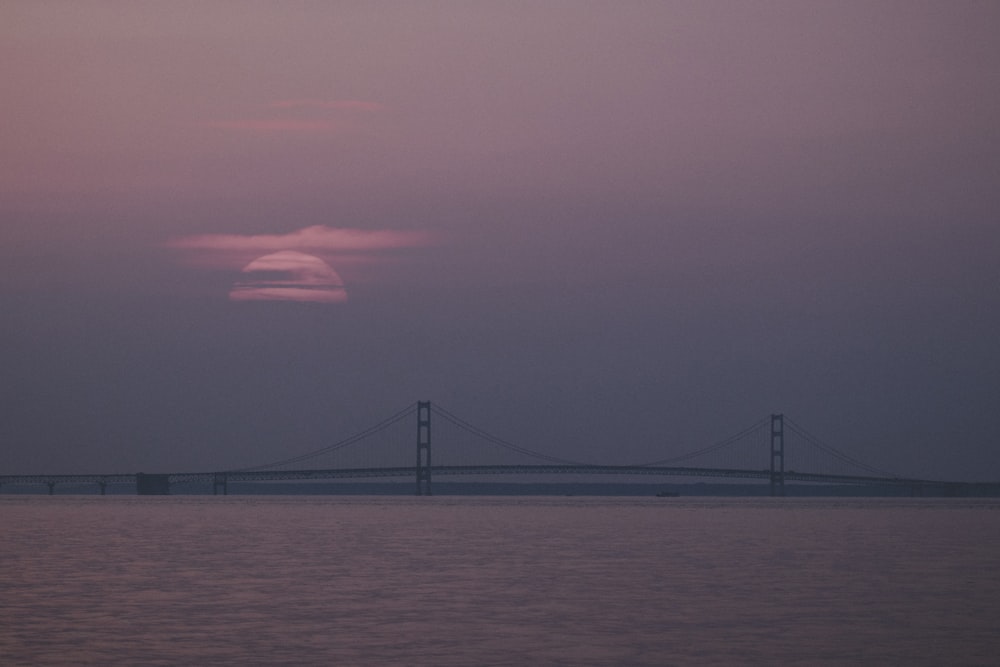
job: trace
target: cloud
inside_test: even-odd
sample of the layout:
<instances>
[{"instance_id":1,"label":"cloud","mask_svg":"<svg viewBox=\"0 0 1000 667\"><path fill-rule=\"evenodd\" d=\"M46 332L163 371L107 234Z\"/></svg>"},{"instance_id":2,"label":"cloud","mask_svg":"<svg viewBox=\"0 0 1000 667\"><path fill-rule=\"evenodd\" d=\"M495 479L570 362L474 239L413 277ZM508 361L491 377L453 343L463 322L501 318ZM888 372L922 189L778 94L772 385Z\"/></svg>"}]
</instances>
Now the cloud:
<instances>
[{"instance_id":1,"label":"cloud","mask_svg":"<svg viewBox=\"0 0 1000 667\"><path fill-rule=\"evenodd\" d=\"M326 262L333 262L363 282L367 273L389 254L404 249L427 245L435 241L429 233L417 231L353 229L316 225L285 233L275 234L208 234L185 236L168 240L164 245L178 254L181 264L213 271L233 272L233 284L228 297L233 301L285 301L331 303L347 302L347 289L340 273Z\"/></svg>"},{"instance_id":2,"label":"cloud","mask_svg":"<svg viewBox=\"0 0 1000 667\"><path fill-rule=\"evenodd\" d=\"M206 127L230 130L238 130L256 132L282 132L287 131L302 132L333 131L342 128L337 123L327 120L277 119L240 119L224 121L209 121L201 123L201 126Z\"/></svg>"},{"instance_id":3,"label":"cloud","mask_svg":"<svg viewBox=\"0 0 1000 667\"><path fill-rule=\"evenodd\" d=\"M304 99L281 100L271 104L270 108L281 109L323 109L341 111L351 111L374 112L383 110L384 106L377 102L354 100L326 100Z\"/></svg>"},{"instance_id":4,"label":"cloud","mask_svg":"<svg viewBox=\"0 0 1000 667\"><path fill-rule=\"evenodd\" d=\"M320 225L315 225L284 234L239 235L235 234L212 234L181 237L167 242L168 247L187 249L247 251L305 250L339 252L371 251L419 246L430 242L430 237L426 232L390 230L369 230L346 228L336 228Z\"/></svg>"},{"instance_id":5,"label":"cloud","mask_svg":"<svg viewBox=\"0 0 1000 667\"><path fill-rule=\"evenodd\" d=\"M166 241L166 246L183 254L188 263L211 267L222 268L242 267L249 260L263 254L281 251L296 251L329 257L349 257L354 261L373 261L379 253L428 245L434 240L429 233L418 231L386 230L369 230L349 228L336 228L320 225L316 225L283 234L209 234L180 237Z\"/></svg>"}]
</instances>

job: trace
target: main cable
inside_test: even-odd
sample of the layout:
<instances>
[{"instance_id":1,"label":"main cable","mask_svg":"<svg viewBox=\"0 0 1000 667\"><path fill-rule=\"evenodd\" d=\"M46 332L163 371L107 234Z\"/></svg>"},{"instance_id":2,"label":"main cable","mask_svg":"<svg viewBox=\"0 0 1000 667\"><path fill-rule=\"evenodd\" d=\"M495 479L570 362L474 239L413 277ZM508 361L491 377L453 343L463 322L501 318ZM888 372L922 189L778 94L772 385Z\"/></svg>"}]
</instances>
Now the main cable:
<instances>
[{"instance_id":1,"label":"main cable","mask_svg":"<svg viewBox=\"0 0 1000 667\"><path fill-rule=\"evenodd\" d=\"M405 408L375 425L331 445L300 455L265 464L232 470L227 472L242 472L259 471L299 462L350 446L396 423L405 417L412 415L418 403L414 402Z\"/></svg>"},{"instance_id":2,"label":"main cable","mask_svg":"<svg viewBox=\"0 0 1000 667\"><path fill-rule=\"evenodd\" d=\"M803 438L810 444L842 462L856 467L871 473L894 478L899 476L894 473L867 464L846 454L827 444L811 434L802 427L786 416L785 421L791 427L790 430Z\"/></svg>"},{"instance_id":3,"label":"main cable","mask_svg":"<svg viewBox=\"0 0 1000 667\"><path fill-rule=\"evenodd\" d=\"M766 418L759 421L737 433L722 440L697 450L684 454L645 463L637 464L644 467L660 466L672 463L676 463L714 452L724 448L739 440L765 425L768 421Z\"/></svg>"},{"instance_id":4,"label":"main cable","mask_svg":"<svg viewBox=\"0 0 1000 667\"><path fill-rule=\"evenodd\" d=\"M441 415L445 420L462 429L493 444L512 451L550 462L572 465L595 465L557 457L521 447L491 434L463 420L436 403L433 406L433 413Z\"/></svg>"}]
</instances>

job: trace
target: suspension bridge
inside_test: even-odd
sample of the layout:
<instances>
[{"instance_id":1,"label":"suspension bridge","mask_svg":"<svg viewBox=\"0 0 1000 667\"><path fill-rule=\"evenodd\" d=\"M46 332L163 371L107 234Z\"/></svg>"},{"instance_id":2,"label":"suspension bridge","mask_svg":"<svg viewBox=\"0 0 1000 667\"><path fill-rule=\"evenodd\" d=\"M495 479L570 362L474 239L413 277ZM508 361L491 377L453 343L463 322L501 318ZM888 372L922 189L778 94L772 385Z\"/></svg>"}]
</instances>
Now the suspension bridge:
<instances>
[{"instance_id":1,"label":"suspension bridge","mask_svg":"<svg viewBox=\"0 0 1000 667\"><path fill-rule=\"evenodd\" d=\"M249 467L210 472L0 475L0 489L11 486L36 486L55 495L57 486L96 489L102 496L110 485L132 485L140 495L163 495L180 485L203 488L214 494L228 494L230 483L317 480L412 478L416 495L433 495L432 479L442 477L553 475L568 476L641 476L662 478L689 477L734 480L761 480L769 486L771 496L784 496L786 483L906 487L914 495L982 495L987 485L901 477L867 464L817 438L784 414L773 414L724 439L683 453L652 461L612 465L566 459L523 447L483 430L436 404L421 400L366 429L330 445L287 458Z\"/></svg>"}]
</instances>

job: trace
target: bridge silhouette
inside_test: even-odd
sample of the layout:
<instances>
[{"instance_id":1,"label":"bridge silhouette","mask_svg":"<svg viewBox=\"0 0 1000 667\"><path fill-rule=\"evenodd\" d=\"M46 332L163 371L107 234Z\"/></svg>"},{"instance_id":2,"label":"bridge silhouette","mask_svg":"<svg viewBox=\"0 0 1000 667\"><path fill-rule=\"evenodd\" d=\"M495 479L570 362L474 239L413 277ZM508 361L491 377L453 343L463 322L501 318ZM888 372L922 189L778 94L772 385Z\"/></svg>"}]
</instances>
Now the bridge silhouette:
<instances>
[{"instance_id":1,"label":"bridge silhouette","mask_svg":"<svg viewBox=\"0 0 1000 667\"><path fill-rule=\"evenodd\" d=\"M109 485L133 485L139 495L163 495L178 485L210 486L213 494L227 494L231 482L365 479L410 477L415 483L415 495L432 495L432 479L443 476L603 475L660 477L693 477L738 480L764 480L773 496L784 496L786 482L820 484L907 487L912 495L978 495L997 490L990 485L901 477L865 463L820 440L783 414L773 414L724 439L680 454L651 461L623 464L603 464L567 459L519 446L473 425L438 405L420 400L368 428L335 443L302 454L249 467L210 472L0 475L0 488L11 485L37 485L54 495L57 485L96 488L103 495ZM398 465L408 458L414 465Z\"/></svg>"}]
</instances>

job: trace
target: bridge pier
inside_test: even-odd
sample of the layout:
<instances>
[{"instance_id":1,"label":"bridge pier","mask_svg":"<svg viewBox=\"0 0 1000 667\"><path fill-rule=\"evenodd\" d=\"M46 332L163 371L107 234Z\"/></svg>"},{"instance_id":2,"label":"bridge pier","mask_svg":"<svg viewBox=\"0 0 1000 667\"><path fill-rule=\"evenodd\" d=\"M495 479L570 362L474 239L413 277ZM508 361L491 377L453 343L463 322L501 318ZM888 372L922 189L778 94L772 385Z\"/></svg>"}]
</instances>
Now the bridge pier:
<instances>
[{"instance_id":1,"label":"bridge pier","mask_svg":"<svg viewBox=\"0 0 1000 667\"><path fill-rule=\"evenodd\" d=\"M100 494L102 496L106 495L106 490L107 482L103 480L97 482L99 488Z\"/></svg>"},{"instance_id":2,"label":"bridge pier","mask_svg":"<svg viewBox=\"0 0 1000 667\"><path fill-rule=\"evenodd\" d=\"M213 478L213 495L219 495L220 488L223 495L228 495L228 475L224 472L215 472Z\"/></svg>"},{"instance_id":3,"label":"bridge pier","mask_svg":"<svg viewBox=\"0 0 1000 667\"><path fill-rule=\"evenodd\" d=\"M417 435L416 468L416 495L432 495L431 486L431 402L418 401L417 408Z\"/></svg>"},{"instance_id":4,"label":"bridge pier","mask_svg":"<svg viewBox=\"0 0 1000 667\"><path fill-rule=\"evenodd\" d=\"M169 495L169 474L146 474L141 472L136 475L137 495Z\"/></svg>"},{"instance_id":5,"label":"bridge pier","mask_svg":"<svg viewBox=\"0 0 1000 667\"><path fill-rule=\"evenodd\" d=\"M785 493L784 486L785 468L784 455L784 441L783 414L771 414L770 484L770 495L783 497Z\"/></svg>"},{"instance_id":6,"label":"bridge pier","mask_svg":"<svg viewBox=\"0 0 1000 667\"><path fill-rule=\"evenodd\" d=\"M46 482L46 483L48 487L48 494L50 495L54 495L54 490L57 482L51 481Z\"/></svg>"}]
</instances>

